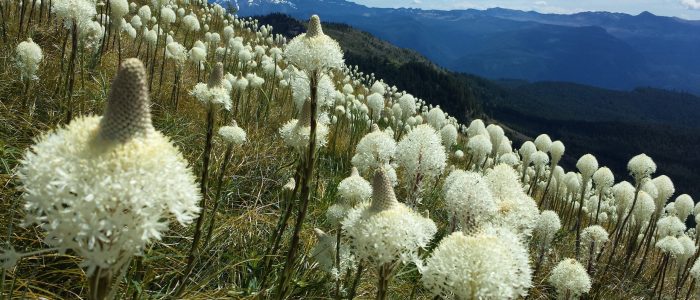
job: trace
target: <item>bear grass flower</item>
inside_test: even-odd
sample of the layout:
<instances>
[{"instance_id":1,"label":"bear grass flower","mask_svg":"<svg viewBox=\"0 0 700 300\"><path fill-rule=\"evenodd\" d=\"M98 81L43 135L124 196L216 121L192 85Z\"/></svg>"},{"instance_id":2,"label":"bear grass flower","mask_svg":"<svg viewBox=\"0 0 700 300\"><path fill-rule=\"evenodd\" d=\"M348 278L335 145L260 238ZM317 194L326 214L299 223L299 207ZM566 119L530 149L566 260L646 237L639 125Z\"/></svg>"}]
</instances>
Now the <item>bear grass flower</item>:
<instances>
[{"instance_id":1,"label":"bear grass flower","mask_svg":"<svg viewBox=\"0 0 700 300\"><path fill-rule=\"evenodd\" d=\"M85 48L89 49L93 49L100 45L100 41L102 40L105 29L98 21L92 21L81 24L79 30L79 38Z\"/></svg>"},{"instance_id":2,"label":"bear grass flower","mask_svg":"<svg viewBox=\"0 0 700 300\"><path fill-rule=\"evenodd\" d=\"M410 94L404 94L398 99L398 103L402 110L402 114L404 119L407 119L412 116L416 113L416 101L414 97Z\"/></svg>"},{"instance_id":3,"label":"bear grass flower","mask_svg":"<svg viewBox=\"0 0 700 300\"><path fill-rule=\"evenodd\" d=\"M228 126L223 126L219 128L218 133L225 142L234 145L241 145L246 142L246 133L243 129L239 127L236 121L232 121L232 124Z\"/></svg>"},{"instance_id":4,"label":"bear grass flower","mask_svg":"<svg viewBox=\"0 0 700 300\"><path fill-rule=\"evenodd\" d=\"M692 277L696 280L700 280L700 260L696 260L689 272Z\"/></svg>"},{"instance_id":5,"label":"bear grass flower","mask_svg":"<svg viewBox=\"0 0 700 300\"><path fill-rule=\"evenodd\" d=\"M440 133L442 141L444 146L449 149L453 145L457 143L458 133L458 132L455 126L451 124L447 124L440 129Z\"/></svg>"},{"instance_id":6,"label":"bear grass flower","mask_svg":"<svg viewBox=\"0 0 700 300\"><path fill-rule=\"evenodd\" d=\"M505 164L501 164L488 171L485 177L497 206L497 212L492 221L495 225L508 228L525 240L529 239L536 224L539 215L539 211L534 200L523 191L518 176L513 168Z\"/></svg>"},{"instance_id":7,"label":"bear grass flower","mask_svg":"<svg viewBox=\"0 0 700 300\"><path fill-rule=\"evenodd\" d=\"M330 274L333 276L334 280L338 280L341 275L345 274L346 271L355 267L355 260L346 244L341 244L340 249L340 259L339 264L340 270L337 269L335 264L337 247L337 243L336 236L327 234L320 229L316 228L313 230L318 241L311 250L311 257L315 259L321 270Z\"/></svg>"},{"instance_id":8,"label":"bear grass flower","mask_svg":"<svg viewBox=\"0 0 700 300\"><path fill-rule=\"evenodd\" d=\"M446 209L455 217L457 222L462 226L462 230L466 232L470 232L479 228L491 219L496 213L497 207L493 199L488 185L485 180L480 174L472 172L467 172L460 170L455 170L448 175L443 189Z\"/></svg>"},{"instance_id":9,"label":"bear grass flower","mask_svg":"<svg viewBox=\"0 0 700 300\"><path fill-rule=\"evenodd\" d=\"M286 145L295 149L301 153L309 146L311 113L310 108L310 102L306 102L303 106L298 119L293 119L284 124L279 130L279 133ZM327 138L329 131L327 126L325 120L318 119L316 130L316 149L323 147L327 144Z\"/></svg>"},{"instance_id":10,"label":"bear grass flower","mask_svg":"<svg viewBox=\"0 0 700 300\"><path fill-rule=\"evenodd\" d=\"M583 246L584 252L593 255L593 257L584 256L589 260L593 259L601 250L604 244L608 241L609 237L608 233L602 226L598 225L593 225L585 228L581 233L581 241ZM589 248L592 246L594 248Z\"/></svg>"},{"instance_id":11,"label":"bear grass flower","mask_svg":"<svg viewBox=\"0 0 700 300\"><path fill-rule=\"evenodd\" d=\"M608 188L612 187L614 183L614 175L610 169L606 167L601 167L593 173L592 179L594 184L596 185L596 189L601 193L605 192Z\"/></svg>"},{"instance_id":12,"label":"bear grass flower","mask_svg":"<svg viewBox=\"0 0 700 300\"><path fill-rule=\"evenodd\" d=\"M197 41L194 45L189 51L189 60L196 64L206 61L207 55L207 51L206 47L201 41Z\"/></svg>"},{"instance_id":13,"label":"bear grass flower","mask_svg":"<svg viewBox=\"0 0 700 300\"><path fill-rule=\"evenodd\" d=\"M613 198L615 199L616 211L619 217L623 217L628 212L634 199L635 189L633 185L626 181L621 182L616 184L612 187Z\"/></svg>"},{"instance_id":14,"label":"bear grass flower","mask_svg":"<svg viewBox=\"0 0 700 300\"><path fill-rule=\"evenodd\" d=\"M681 235L686 230L686 226L684 222L682 222L679 218L674 215L671 215L660 218L657 222L657 229L656 233L659 238L662 238L666 236L672 236L676 237Z\"/></svg>"},{"instance_id":15,"label":"bear grass flower","mask_svg":"<svg viewBox=\"0 0 700 300\"><path fill-rule=\"evenodd\" d=\"M376 93L382 95L386 94L387 90L387 85L381 81L375 81L372 85L370 89L370 90L372 93Z\"/></svg>"},{"instance_id":16,"label":"bear grass flower","mask_svg":"<svg viewBox=\"0 0 700 300\"><path fill-rule=\"evenodd\" d=\"M294 103L297 110L301 110L305 102L307 102L311 95L310 82L309 76L305 72L295 71L290 75L292 76L291 80L292 92ZM321 74L317 86L317 101L318 105L321 109L318 110L319 112L326 108L330 108L334 106L336 91L334 84L330 77L325 74Z\"/></svg>"},{"instance_id":17,"label":"bear grass flower","mask_svg":"<svg viewBox=\"0 0 700 300\"><path fill-rule=\"evenodd\" d=\"M249 73L251 74L247 74L246 77L250 83L251 88L260 88L265 82L264 78L260 77L257 74L253 73Z\"/></svg>"},{"instance_id":18,"label":"bear grass flower","mask_svg":"<svg viewBox=\"0 0 700 300\"><path fill-rule=\"evenodd\" d=\"M71 28L74 21L79 26L86 23L91 22L93 17L97 14L95 1L89 0L54 0L51 9L58 19L63 20L65 28Z\"/></svg>"},{"instance_id":19,"label":"bear grass flower","mask_svg":"<svg viewBox=\"0 0 700 300\"><path fill-rule=\"evenodd\" d=\"M197 32L200 30L200 24L198 18L197 20L197 16L192 13L183 18L183 22L185 26L188 31Z\"/></svg>"},{"instance_id":20,"label":"bear grass flower","mask_svg":"<svg viewBox=\"0 0 700 300\"><path fill-rule=\"evenodd\" d=\"M121 26L122 19L129 11L129 4L127 0L109 0L110 8L109 10L110 14L110 18L116 23L112 24L116 27Z\"/></svg>"},{"instance_id":21,"label":"bear grass flower","mask_svg":"<svg viewBox=\"0 0 700 300\"><path fill-rule=\"evenodd\" d=\"M138 16L140 17L142 21L147 22L151 19L152 15L151 11L150 6L146 5L144 5L140 7L137 13Z\"/></svg>"},{"instance_id":22,"label":"bear grass flower","mask_svg":"<svg viewBox=\"0 0 700 300\"><path fill-rule=\"evenodd\" d=\"M443 239L421 269L422 276L421 282L434 295L447 299L514 299L527 296L527 291L532 285L532 275L527 251L515 234L506 229L498 228L489 228L472 236L459 232L455 232Z\"/></svg>"},{"instance_id":23,"label":"bear grass flower","mask_svg":"<svg viewBox=\"0 0 700 300\"><path fill-rule=\"evenodd\" d=\"M442 144L441 138L433 128L427 124L423 124L418 126L405 135L397 145L396 154L396 160L404 169L404 174L407 182L411 183L415 182L415 177L420 176L424 180L429 180L434 178L441 174L446 166L446 161L447 157L444 146Z\"/></svg>"},{"instance_id":24,"label":"bear grass flower","mask_svg":"<svg viewBox=\"0 0 700 300\"><path fill-rule=\"evenodd\" d=\"M310 19L307 32L297 36L288 43L284 51L284 55L290 63L306 71L318 71L330 69L341 69L344 64L343 53L341 48L337 42L330 37L324 34L321 25L320 19L317 15L313 15Z\"/></svg>"},{"instance_id":25,"label":"bear grass flower","mask_svg":"<svg viewBox=\"0 0 700 300\"><path fill-rule=\"evenodd\" d=\"M477 135L482 134L488 133L485 128L485 125L481 119L476 119L469 123L471 124L467 127L466 131L467 137L471 138Z\"/></svg>"},{"instance_id":26,"label":"bear grass flower","mask_svg":"<svg viewBox=\"0 0 700 300\"><path fill-rule=\"evenodd\" d=\"M194 88L190 91L190 95L194 96L199 101L206 106L210 105L221 106L226 110L230 110L232 106L230 95L228 90L223 85L224 76L223 71L223 64L219 62L215 66L211 73L208 83L197 83Z\"/></svg>"},{"instance_id":27,"label":"bear grass flower","mask_svg":"<svg viewBox=\"0 0 700 300\"><path fill-rule=\"evenodd\" d=\"M376 122L381 117L381 113L385 106L384 99L383 95L378 93L373 93L367 97L367 104L371 111L371 115L374 122Z\"/></svg>"},{"instance_id":28,"label":"bear grass flower","mask_svg":"<svg viewBox=\"0 0 700 300\"><path fill-rule=\"evenodd\" d=\"M534 143L536 146L537 150L544 152L550 152L550 149L552 145L552 141L550 137L546 134L541 134L535 139Z\"/></svg>"},{"instance_id":29,"label":"bear grass flower","mask_svg":"<svg viewBox=\"0 0 700 300\"><path fill-rule=\"evenodd\" d=\"M489 134L479 134L469 139L467 144L467 148L473 158L477 159L472 161L479 166L483 160L492 152L492 146Z\"/></svg>"},{"instance_id":30,"label":"bear grass flower","mask_svg":"<svg viewBox=\"0 0 700 300\"><path fill-rule=\"evenodd\" d=\"M662 175L651 180L651 181L656 189L657 193L655 200L657 207L662 207L665 205L675 192L675 187L671 179L668 176Z\"/></svg>"},{"instance_id":31,"label":"bear grass flower","mask_svg":"<svg viewBox=\"0 0 700 300\"><path fill-rule=\"evenodd\" d=\"M538 241L538 246L545 249L549 247L554 239L556 234L562 227L560 219L558 215L555 211L550 210L546 210L541 212L533 232L533 238Z\"/></svg>"},{"instance_id":32,"label":"bear grass flower","mask_svg":"<svg viewBox=\"0 0 700 300\"><path fill-rule=\"evenodd\" d=\"M200 197L193 173L184 157L169 139L152 127L145 70L139 59L129 59L123 62L111 88L104 117L90 116L76 118L66 126L42 135L25 155L19 170L25 198L26 224L37 224L46 232L45 243L64 252L71 249L84 258L82 264L90 277L98 270L118 268L132 256L141 254L147 244L155 240L159 240L168 227L172 215L181 225L189 224L197 215L200 209L197 205Z\"/></svg>"},{"instance_id":33,"label":"bear grass flower","mask_svg":"<svg viewBox=\"0 0 700 300\"><path fill-rule=\"evenodd\" d=\"M656 171L656 165L650 157L645 154L640 154L630 159L627 167L630 173L635 179L638 184L641 183L642 179L647 178Z\"/></svg>"},{"instance_id":34,"label":"bear grass flower","mask_svg":"<svg viewBox=\"0 0 700 300\"><path fill-rule=\"evenodd\" d=\"M647 193L643 191L640 191L637 197L637 202L632 212L632 216L634 217L634 221L637 227L641 227L645 222L647 222L655 211L656 207L653 198Z\"/></svg>"},{"instance_id":35,"label":"bear grass flower","mask_svg":"<svg viewBox=\"0 0 700 300\"><path fill-rule=\"evenodd\" d=\"M136 15L133 15L129 23L136 29L142 29L140 28L144 25L142 21L140 16Z\"/></svg>"},{"instance_id":36,"label":"bear grass flower","mask_svg":"<svg viewBox=\"0 0 700 300\"><path fill-rule=\"evenodd\" d=\"M430 110L427 115L427 123L431 126L436 130L440 130L445 124L447 121L445 114L442 109L438 106L431 109Z\"/></svg>"},{"instance_id":37,"label":"bear grass flower","mask_svg":"<svg viewBox=\"0 0 700 300\"><path fill-rule=\"evenodd\" d=\"M578 160L576 166L583 178L585 183L589 180L598 169L598 164L597 160L593 155L589 154L585 154Z\"/></svg>"},{"instance_id":38,"label":"bear grass flower","mask_svg":"<svg viewBox=\"0 0 700 300\"><path fill-rule=\"evenodd\" d=\"M560 141L554 141L551 145L550 149L550 153L552 158L552 164L557 165L560 160L565 152L565 145Z\"/></svg>"},{"instance_id":39,"label":"bear grass flower","mask_svg":"<svg viewBox=\"0 0 700 300\"><path fill-rule=\"evenodd\" d=\"M360 140L357 144L355 154L351 159L352 165L364 174L370 174L392 160L395 155L397 146L393 137L385 132L381 131L376 125L373 125L373 130L360 139Z\"/></svg>"},{"instance_id":40,"label":"bear grass flower","mask_svg":"<svg viewBox=\"0 0 700 300\"><path fill-rule=\"evenodd\" d=\"M356 256L360 259L371 261L376 267L396 262L409 263L416 259L418 249L426 247L437 231L437 228L433 221L420 215L405 205L397 201L391 182L385 171L381 169L376 172L372 182L372 203L365 203L350 211L343 223L343 228L351 239L352 248Z\"/></svg>"},{"instance_id":41,"label":"bear grass flower","mask_svg":"<svg viewBox=\"0 0 700 300\"><path fill-rule=\"evenodd\" d=\"M344 179L338 184L337 193L341 200L339 202L345 206L350 208L358 204L369 200L372 194L372 187L369 182L362 177L360 175L357 168L353 167L350 176Z\"/></svg>"},{"instance_id":42,"label":"bear grass flower","mask_svg":"<svg viewBox=\"0 0 700 300\"><path fill-rule=\"evenodd\" d=\"M242 75L243 74L239 72L239 74L235 77L231 77L231 80L228 80L233 90L237 91L240 93L244 92L248 87L250 83L248 79Z\"/></svg>"},{"instance_id":43,"label":"bear grass flower","mask_svg":"<svg viewBox=\"0 0 700 300\"><path fill-rule=\"evenodd\" d=\"M558 299L577 299L582 295L588 292L591 288L591 281L589 276L584 267L579 262L574 259L569 258L560 262L553 268L548 279L549 283L557 290Z\"/></svg>"},{"instance_id":44,"label":"bear grass flower","mask_svg":"<svg viewBox=\"0 0 700 300\"><path fill-rule=\"evenodd\" d=\"M653 180L644 180L640 190L645 192L656 202L659 196L659 191L655 184Z\"/></svg>"},{"instance_id":45,"label":"bear grass flower","mask_svg":"<svg viewBox=\"0 0 700 300\"><path fill-rule=\"evenodd\" d=\"M495 124L491 124L486 127L486 130L489 136L492 146L492 152L493 154L497 154L499 152L499 148L505 138L505 134L502 128L502 127L499 126Z\"/></svg>"},{"instance_id":46,"label":"bear grass flower","mask_svg":"<svg viewBox=\"0 0 700 300\"><path fill-rule=\"evenodd\" d=\"M697 249L696 244L695 246L695 241L685 234L682 234L678 239L679 243L681 244L684 249L682 253L678 254L676 258L679 262L679 267L684 266L692 256L696 253Z\"/></svg>"},{"instance_id":47,"label":"bear grass flower","mask_svg":"<svg viewBox=\"0 0 700 300\"><path fill-rule=\"evenodd\" d=\"M33 42L32 38L28 38L27 40L22 42L18 44L15 50L16 54L16 64L20 71L21 78L25 79L35 80L39 78L35 75L43 58L43 54L42 50L39 45Z\"/></svg>"},{"instance_id":48,"label":"bear grass flower","mask_svg":"<svg viewBox=\"0 0 700 300\"><path fill-rule=\"evenodd\" d=\"M166 26L171 24L175 22L177 18L175 11L174 11L169 7L162 7L160 11L160 21Z\"/></svg>"},{"instance_id":49,"label":"bear grass flower","mask_svg":"<svg viewBox=\"0 0 700 300\"><path fill-rule=\"evenodd\" d=\"M501 164L505 164L510 166L513 167L517 166L520 162L517 156L513 153L508 153L501 155L498 159L498 163Z\"/></svg>"},{"instance_id":50,"label":"bear grass flower","mask_svg":"<svg viewBox=\"0 0 700 300\"><path fill-rule=\"evenodd\" d=\"M682 194L676 198L675 202L675 206L677 215L681 220L685 220L688 216L692 214L694 209L694 202L692 198L687 194Z\"/></svg>"},{"instance_id":51,"label":"bear grass flower","mask_svg":"<svg viewBox=\"0 0 700 300\"><path fill-rule=\"evenodd\" d=\"M684 250L685 250L683 246L678 239L674 236L667 236L658 240L655 245L660 251L673 257L683 254Z\"/></svg>"},{"instance_id":52,"label":"bear grass flower","mask_svg":"<svg viewBox=\"0 0 700 300\"><path fill-rule=\"evenodd\" d=\"M187 60L188 56L186 48L181 44L177 42L171 42L166 45L166 58L174 61L178 68L182 68Z\"/></svg>"}]
</instances>

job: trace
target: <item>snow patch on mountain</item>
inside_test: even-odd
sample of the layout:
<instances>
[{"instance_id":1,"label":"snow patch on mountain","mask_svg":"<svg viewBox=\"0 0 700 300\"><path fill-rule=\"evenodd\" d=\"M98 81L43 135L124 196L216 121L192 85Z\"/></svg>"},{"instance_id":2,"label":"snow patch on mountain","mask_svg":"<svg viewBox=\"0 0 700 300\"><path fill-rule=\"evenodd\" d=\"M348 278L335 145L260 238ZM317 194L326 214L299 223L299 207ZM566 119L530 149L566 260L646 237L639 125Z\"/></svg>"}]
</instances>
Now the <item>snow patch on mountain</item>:
<instances>
[{"instance_id":1,"label":"snow patch on mountain","mask_svg":"<svg viewBox=\"0 0 700 300\"><path fill-rule=\"evenodd\" d=\"M227 1L235 3L238 7L244 6L242 7L247 7L251 8L256 7L262 7L281 6L285 6L289 8L296 8L296 5L292 2L288 0L224 0L223 2Z\"/></svg>"}]
</instances>

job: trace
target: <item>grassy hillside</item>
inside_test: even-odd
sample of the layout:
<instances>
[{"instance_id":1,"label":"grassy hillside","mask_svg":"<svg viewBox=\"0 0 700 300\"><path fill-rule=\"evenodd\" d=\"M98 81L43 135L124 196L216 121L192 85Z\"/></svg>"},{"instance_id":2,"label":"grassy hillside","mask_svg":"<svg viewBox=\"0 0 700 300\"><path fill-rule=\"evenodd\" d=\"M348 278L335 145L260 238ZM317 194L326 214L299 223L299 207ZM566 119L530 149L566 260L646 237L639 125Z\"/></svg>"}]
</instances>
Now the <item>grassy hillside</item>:
<instances>
[{"instance_id":1,"label":"grassy hillside","mask_svg":"<svg viewBox=\"0 0 700 300\"><path fill-rule=\"evenodd\" d=\"M517 148L523 142L536 136L542 132L546 132L568 144L575 145L565 156L567 168L573 168L577 158L586 153L594 153L618 174L627 174L625 158L643 152L653 157L659 162L660 172L676 179L677 188L700 195L700 188L696 183L698 176L694 170L700 169L700 156L686 149L694 149L700 139L700 124L697 117L700 113L700 98L691 94L650 88L639 88L632 91L618 91L565 82L530 82L511 80L493 81L472 75L450 72L436 66L414 51L400 48L347 25L328 23L325 31L340 42L346 52L347 63L358 66L367 73L371 72L402 90L410 91L415 95L437 104L463 122L469 122L475 117L484 117L509 129ZM262 23L271 25L282 34L291 37L303 31L304 24L281 13L257 17Z\"/></svg>"},{"instance_id":2,"label":"grassy hillside","mask_svg":"<svg viewBox=\"0 0 700 300\"><path fill-rule=\"evenodd\" d=\"M573 294L599 299L669 297L694 293L695 234L681 222L692 215L692 199L680 196L666 214L654 207L687 191L680 187L670 193L665 181L651 181L651 163L643 160L639 169L650 171L633 178L617 173L615 180L580 180L566 157L563 164L569 175L560 174L548 162L564 150L542 136L532 150L533 162L509 148L528 136L516 135L505 126L465 121L482 114L477 99L504 96L494 83L462 75L457 77L431 65L397 58L383 60L378 70L392 70L400 89L413 87L423 102L368 75L371 70L341 67L339 50L313 25L306 36L285 44L272 28L225 14L221 7L177 1L162 9L150 1L137 1L137 7L117 16L131 22L145 4L171 35L157 33L150 21L133 36L129 26L103 34L78 33L59 18L89 11L95 3L53 0L55 10L14 3L1 7L4 43L0 44L0 208L0 299L18 299L478 299L552 299ZM22 51L33 42L43 50L36 77L23 75L36 51ZM369 53L402 52L373 39ZM610 193L610 185L625 179L636 185L619 193ZM347 49L345 59L363 61L361 50ZM571 265L577 266L575 279L557 274ZM579 155L578 143L566 141L566 154ZM324 26L326 33L353 31L345 26ZM111 0L109 12L116 13L126 1ZM88 14L82 26L107 18ZM177 16L176 7L192 17L178 16L168 25L168 16ZM635 211L629 201L636 194L641 200ZM595 202L600 203L600 219L593 214ZM588 176L592 168L591 156L586 156ZM194 30L192 18L200 22L202 30ZM441 102L448 115L432 104ZM618 166L632 156L619 156ZM600 157L600 166L614 163ZM662 217L657 235L653 227Z\"/></svg>"},{"instance_id":3,"label":"grassy hillside","mask_svg":"<svg viewBox=\"0 0 700 300\"><path fill-rule=\"evenodd\" d=\"M436 66L423 56L412 50L397 47L366 32L357 30L345 24L327 23L324 30L341 44L345 52L347 65L357 65L366 74L376 74L377 78L381 78L391 85L395 85L401 90L409 91L416 96L423 99L430 99L431 104L438 105L461 120L468 120L475 116L479 116L481 111L480 100L471 87L471 81L467 78L455 76L450 72ZM270 14L270 15L254 17L263 24L269 24L279 33L291 38L304 31L304 25L300 21L283 14Z\"/></svg>"},{"instance_id":4,"label":"grassy hillside","mask_svg":"<svg viewBox=\"0 0 700 300\"><path fill-rule=\"evenodd\" d=\"M695 129L656 124L607 121L594 122L575 120L564 120L553 118L543 118L524 114L515 110L504 108L491 110L492 116L528 136L532 136L542 132L548 132L566 142L568 152L562 163L569 168L575 168L576 158L586 153L595 153L600 162L608 166L617 174L625 174L627 166L625 158L627 153L643 151L654 158L659 163L658 172L673 177L676 188L684 190L693 195L698 194L700 190L697 186L697 169L700 165L700 158L686 149L700 148L700 136Z\"/></svg>"},{"instance_id":5,"label":"grassy hillside","mask_svg":"<svg viewBox=\"0 0 700 300\"><path fill-rule=\"evenodd\" d=\"M700 123L696 117L700 111L700 97L691 94L650 88L638 88L631 91L614 91L570 83L558 82L535 82L537 83L515 85L508 88L508 97L502 98L491 98L490 105L496 109L501 107L514 109L533 116L562 120L599 121L615 121L629 123L643 123L692 128L700 127Z\"/></svg>"}]
</instances>

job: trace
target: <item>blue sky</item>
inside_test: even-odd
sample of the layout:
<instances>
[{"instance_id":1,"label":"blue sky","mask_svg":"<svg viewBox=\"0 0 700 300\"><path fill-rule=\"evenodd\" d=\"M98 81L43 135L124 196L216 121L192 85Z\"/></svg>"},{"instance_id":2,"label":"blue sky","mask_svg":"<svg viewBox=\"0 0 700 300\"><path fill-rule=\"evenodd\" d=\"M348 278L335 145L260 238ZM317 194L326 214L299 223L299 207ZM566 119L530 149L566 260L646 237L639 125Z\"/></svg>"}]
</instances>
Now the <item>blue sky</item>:
<instances>
[{"instance_id":1,"label":"blue sky","mask_svg":"<svg viewBox=\"0 0 700 300\"><path fill-rule=\"evenodd\" d=\"M469 8L482 9L494 7L501 7L522 10L532 10L545 13L574 13L584 11L600 11L623 12L635 15L646 10L658 15L674 16L686 19L700 20L700 0L351 0L351 1L373 7L410 7L428 9L465 9Z\"/></svg>"}]
</instances>

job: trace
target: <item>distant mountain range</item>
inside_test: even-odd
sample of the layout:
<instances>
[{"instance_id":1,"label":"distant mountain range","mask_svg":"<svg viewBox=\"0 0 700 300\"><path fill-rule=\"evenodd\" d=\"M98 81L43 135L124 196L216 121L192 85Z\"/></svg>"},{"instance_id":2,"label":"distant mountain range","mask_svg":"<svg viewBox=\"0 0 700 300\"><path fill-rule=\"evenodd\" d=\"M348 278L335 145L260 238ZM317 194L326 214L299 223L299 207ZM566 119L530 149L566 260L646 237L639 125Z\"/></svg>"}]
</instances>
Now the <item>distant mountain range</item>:
<instances>
[{"instance_id":1,"label":"distant mountain range","mask_svg":"<svg viewBox=\"0 0 700 300\"><path fill-rule=\"evenodd\" d=\"M319 14L324 21L345 23L373 34L398 46L415 50L439 65L454 71L470 73L494 79L520 79L530 81L565 81L615 89L628 90L638 87L654 87L700 94L700 22L660 16L645 12L635 16L619 13L587 12L570 15L545 14L497 8L485 10L455 10L451 11L383 8L372 8L343 0L243 0L237 3L240 16L264 15L275 12L281 12L304 20L312 14Z\"/></svg>"}]
</instances>

